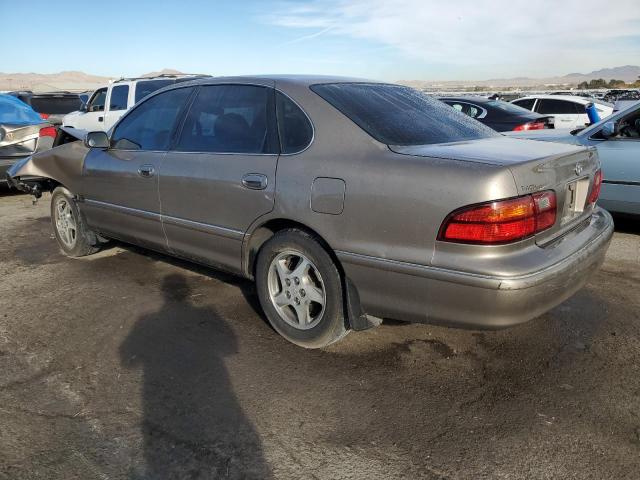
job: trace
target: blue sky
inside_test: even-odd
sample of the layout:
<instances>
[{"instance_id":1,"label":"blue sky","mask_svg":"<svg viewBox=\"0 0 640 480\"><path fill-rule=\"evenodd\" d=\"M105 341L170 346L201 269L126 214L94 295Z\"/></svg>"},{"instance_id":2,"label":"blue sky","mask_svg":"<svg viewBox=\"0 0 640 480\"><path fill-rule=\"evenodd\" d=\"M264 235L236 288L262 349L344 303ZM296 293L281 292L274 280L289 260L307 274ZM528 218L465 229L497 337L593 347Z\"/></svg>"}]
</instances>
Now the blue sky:
<instances>
[{"instance_id":1,"label":"blue sky","mask_svg":"<svg viewBox=\"0 0 640 480\"><path fill-rule=\"evenodd\" d=\"M629 64L640 64L640 0L617 0L611 9L599 0L474 0L439 1L431 0L323 0L297 1L280 0L120 1L66 1L58 6L48 1L0 0L0 43L5 46L0 57L0 71L51 73L72 69L107 76L135 75L165 68L219 75L262 73L314 73L352 75L389 80L410 79L479 79L519 76L541 77Z\"/></svg>"}]
</instances>

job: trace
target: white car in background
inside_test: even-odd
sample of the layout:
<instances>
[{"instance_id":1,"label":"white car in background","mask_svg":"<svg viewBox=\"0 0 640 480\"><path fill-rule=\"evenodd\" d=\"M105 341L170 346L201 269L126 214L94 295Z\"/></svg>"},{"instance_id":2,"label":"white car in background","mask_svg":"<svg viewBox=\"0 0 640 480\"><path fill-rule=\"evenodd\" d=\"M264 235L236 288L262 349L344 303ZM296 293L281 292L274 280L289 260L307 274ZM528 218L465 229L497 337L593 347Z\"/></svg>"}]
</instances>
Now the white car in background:
<instances>
[{"instance_id":1,"label":"white car in background","mask_svg":"<svg viewBox=\"0 0 640 480\"><path fill-rule=\"evenodd\" d=\"M595 99L568 95L548 95L534 95L516 99L511 102L516 105L541 114L553 116L555 120L555 129L570 129L583 128L591 123L585 109L586 105L593 102L601 119L610 116L613 112L613 105L604 101Z\"/></svg>"},{"instance_id":2,"label":"white car in background","mask_svg":"<svg viewBox=\"0 0 640 480\"><path fill-rule=\"evenodd\" d=\"M87 102L80 111L72 112L64 116L62 126L87 132L92 131L102 131L106 132L131 108L140 100L156 90L175 83L201 77L203 75L161 75L156 77L126 78L111 82L106 86L100 87L93 92Z\"/></svg>"}]
</instances>

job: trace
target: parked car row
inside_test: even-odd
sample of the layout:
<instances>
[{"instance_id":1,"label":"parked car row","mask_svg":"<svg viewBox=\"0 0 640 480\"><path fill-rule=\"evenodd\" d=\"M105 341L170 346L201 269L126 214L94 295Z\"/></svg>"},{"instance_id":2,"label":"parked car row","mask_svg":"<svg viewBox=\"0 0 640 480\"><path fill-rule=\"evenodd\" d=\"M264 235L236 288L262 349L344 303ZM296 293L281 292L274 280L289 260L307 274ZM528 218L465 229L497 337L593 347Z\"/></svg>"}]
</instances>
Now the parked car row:
<instances>
[{"instance_id":1,"label":"parked car row","mask_svg":"<svg viewBox=\"0 0 640 480\"><path fill-rule=\"evenodd\" d=\"M62 251L72 257L95 253L108 238L118 239L222 269L255 280L262 310L275 330L296 345L314 349L338 341L350 331L374 327L383 317L475 328L499 328L522 323L547 311L577 291L602 262L613 231L612 217L596 204L601 190L601 164L595 147L509 138L437 100L408 87L336 77L270 76L266 77L205 78L177 83L151 93L132 107L107 131L91 131L82 142L71 142L21 160L10 168L9 177L13 185L34 192L34 183L52 191L51 210L54 233Z\"/></svg>"},{"instance_id":2,"label":"parked car row","mask_svg":"<svg viewBox=\"0 0 640 480\"><path fill-rule=\"evenodd\" d=\"M128 78L123 78L96 89L82 107L64 117L62 122L63 126L86 131L93 131L98 130L107 131L114 125L121 116L135 104L148 95L157 90L172 84L190 80L198 76L192 75L161 75L156 77Z\"/></svg>"},{"instance_id":3,"label":"parked car row","mask_svg":"<svg viewBox=\"0 0 640 480\"><path fill-rule=\"evenodd\" d=\"M546 116L507 102L499 100L488 99L483 97L466 96L464 97L441 97L440 100L451 106L455 109L477 120L495 130L501 132L509 131L534 130L549 128L554 128L555 121L553 116Z\"/></svg>"}]
</instances>

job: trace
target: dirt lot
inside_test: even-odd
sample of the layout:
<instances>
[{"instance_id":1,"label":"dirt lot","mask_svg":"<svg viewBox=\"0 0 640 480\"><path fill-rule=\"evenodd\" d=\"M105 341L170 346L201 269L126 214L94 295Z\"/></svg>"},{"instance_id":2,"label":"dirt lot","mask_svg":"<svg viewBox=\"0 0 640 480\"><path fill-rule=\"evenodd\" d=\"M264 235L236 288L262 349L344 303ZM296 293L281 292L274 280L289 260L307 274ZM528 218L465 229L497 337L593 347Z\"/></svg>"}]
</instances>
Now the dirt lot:
<instances>
[{"instance_id":1,"label":"dirt lot","mask_svg":"<svg viewBox=\"0 0 640 480\"><path fill-rule=\"evenodd\" d=\"M305 351L286 342L272 331L261 316L251 283L131 247L117 245L86 259L72 260L60 255L50 229L47 196L33 207L29 196L0 194L0 479L165 479L262 478L305 479L438 478L609 479L640 477L640 230L631 220L618 229L603 268L576 297L529 324L502 332L475 332L389 322L374 330L349 335L343 342L322 351Z\"/></svg>"}]
</instances>

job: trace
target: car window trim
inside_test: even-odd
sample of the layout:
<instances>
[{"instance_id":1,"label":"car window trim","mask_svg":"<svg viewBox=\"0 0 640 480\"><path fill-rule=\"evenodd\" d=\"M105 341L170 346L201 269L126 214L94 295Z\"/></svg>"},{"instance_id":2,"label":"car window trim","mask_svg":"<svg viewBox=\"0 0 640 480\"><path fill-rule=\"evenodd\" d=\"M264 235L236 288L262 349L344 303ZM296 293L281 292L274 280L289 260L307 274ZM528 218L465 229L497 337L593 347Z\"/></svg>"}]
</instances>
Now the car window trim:
<instances>
[{"instance_id":1,"label":"car window trim","mask_svg":"<svg viewBox=\"0 0 640 480\"><path fill-rule=\"evenodd\" d=\"M228 82L226 83L220 83L196 85L194 89L194 93L190 99L188 108L185 111L180 124L179 132L177 132L170 145L170 149L166 152L181 154L210 155L228 155L251 156L282 156L279 138L279 133L277 129L277 121L275 95L276 89L271 86L255 83L238 83ZM272 116L276 118L272 122L276 128L276 134L278 138L278 152L270 153L224 152L198 151L187 151L175 150L176 145L184 127L185 122L192 105L200 89L211 86L254 86L269 89L271 93L273 106ZM267 128L269 128L269 121L267 121Z\"/></svg>"},{"instance_id":2,"label":"car window trim","mask_svg":"<svg viewBox=\"0 0 640 480\"><path fill-rule=\"evenodd\" d=\"M183 88L192 88L193 90L178 114L178 117L185 115L185 109L184 105L189 104L189 105L198 86L190 85L186 85L177 87L166 90L161 89L148 95L138 104L136 104L123 115L113 126L110 131L109 138L109 143L110 145L107 151L112 150L122 152L141 152L162 153L166 153L171 150L156 150L134 149L122 149L114 148L111 143L112 141L112 135L123 120L135 110L158 94ZM173 141L173 135L180 121L179 120L171 133L169 146L171 146Z\"/></svg>"}]
</instances>

